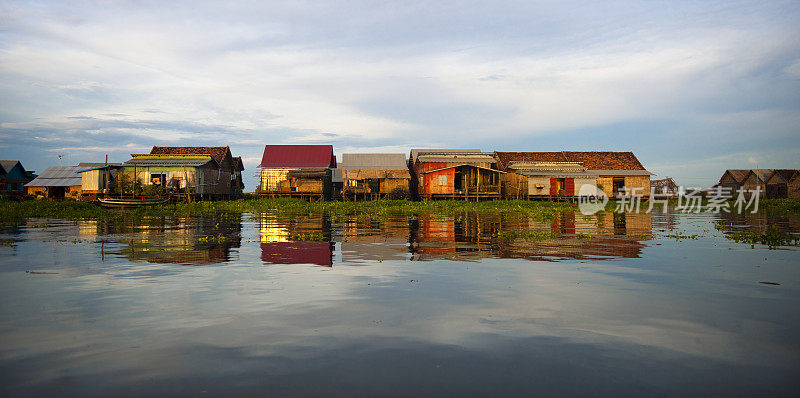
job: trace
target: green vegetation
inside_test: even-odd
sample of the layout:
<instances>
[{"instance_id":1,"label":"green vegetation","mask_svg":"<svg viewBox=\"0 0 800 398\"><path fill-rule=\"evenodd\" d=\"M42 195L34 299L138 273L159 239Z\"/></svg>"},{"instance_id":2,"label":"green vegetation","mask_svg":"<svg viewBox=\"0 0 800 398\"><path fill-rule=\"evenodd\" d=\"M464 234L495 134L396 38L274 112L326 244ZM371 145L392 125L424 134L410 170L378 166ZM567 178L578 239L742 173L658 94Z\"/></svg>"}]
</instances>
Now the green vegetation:
<instances>
[{"instance_id":1,"label":"green vegetation","mask_svg":"<svg viewBox=\"0 0 800 398\"><path fill-rule=\"evenodd\" d=\"M530 230L528 231L501 231L497 233L497 236L508 241L512 241L518 239L522 239L526 240L537 241L557 238L559 234L549 231Z\"/></svg>"},{"instance_id":2,"label":"green vegetation","mask_svg":"<svg viewBox=\"0 0 800 398\"><path fill-rule=\"evenodd\" d=\"M106 209L90 203L67 201L26 201L22 202L0 201L0 222L7 224L26 218L47 218L73 220L90 219L99 219L129 221L150 217L159 217L201 215L212 215L228 213L263 213L267 212L283 215L307 215L324 214L336 219L342 217L355 217L375 220L392 216L405 216L412 217L431 214L454 215L469 213L487 213L515 215L523 215L544 221L553 219L558 212L575 211L576 207L572 205L561 203L518 201L488 201L484 202L440 201L418 202L398 200L386 200L362 202L319 202L311 203L300 199L283 198L279 199L247 199L228 201L206 201L190 203L180 203L125 210Z\"/></svg>"},{"instance_id":3,"label":"green vegetation","mask_svg":"<svg viewBox=\"0 0 800 398\"><path fill-rule=\"evenodd\" d=\"M760 243L760 244L767 245L769 249L775 249L780 246L784 246L792 244L797 245L800 241L800 237L780 230L775 226L771 224L765 232L761 232L752 230L743 230L734 232L725 236L730 240L732 240L738 243L749 243L753 246Z\"/></svg>"},{"instance_id":4,"label":"green vegetation","mask_svg":"<svg viewBox=\"0 0 800 398\"><path fill-rule=\"evenodd\" d=\"M796 199L762 199L759 203L759 209L767 211L773 213L791 213L800 214L800 200Z\"/></svg>"}]
</instances>

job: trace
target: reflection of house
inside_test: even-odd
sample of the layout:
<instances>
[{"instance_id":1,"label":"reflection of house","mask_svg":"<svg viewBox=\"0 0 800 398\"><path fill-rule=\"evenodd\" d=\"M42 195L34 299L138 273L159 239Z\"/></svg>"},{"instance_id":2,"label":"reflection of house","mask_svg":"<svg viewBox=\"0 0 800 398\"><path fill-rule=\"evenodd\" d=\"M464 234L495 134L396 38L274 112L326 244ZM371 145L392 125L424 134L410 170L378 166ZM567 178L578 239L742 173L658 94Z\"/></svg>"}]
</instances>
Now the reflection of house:
<instances>
[{"instance_id":1,"label":"reflection of house","mask_svg":"<svg viewBox=\"0 0 800 398\"><path fill-rule=\"evenodd\" d=\"M228 218L156 219L149 220L145 226L127 226L115 227L114 233L128 238L124 238L118 242L125 245L119 254L131 260L142 260L150 263L165 264L203 265L220 263L230 261L230 255L231 249L241 247L241 220L235 218Z\"/></svg>"},{"instance_id":2,"label":"reflection of house","mask_svg":"<svg viewBox=\"0 0 800 398\"><path fill-rule=\"evenodd\" d=\"M260 166L261 172L261 182L257 193L273 196L292 196L313 199L323 199L331 192L331 170L336 167L336 159L331 145L266 145Z\"/></svg>"},{"instance_id":3,"label":"reflection of house","mask_svg":"<svg viewBox=\"0 0 800 398\"><path fill-rule=\"evenodd\" d=\"M242 176L242 172L244 168L241 157L233 157L229 147L164 147L154 146L151 150L151 154L158 155L202 155L212 157L219 166L218 176L218 180L214 186L213 193L223 195L237 195L241 194L244 187Z\"/></svg>"},{"instance_id":4,"label":"reflection of house","mask_svg":"<svg viewBox=\"0 0 800 398\"><path fill-rule=\"evenodd\" d=\"M800 173L800 170L794 169L777 169L765 180L766 198L774 199L775 198L789 198L789 183L794 175ZM800 192L795 191L792 197L796 197Z\"/></svg>"},{"instance_id":5,"label":"reflection of house","mask_svg":"<svg viewBox=\"0 0 800 398\"><path fill-rule=\"evenodd\" d=\"M78 200L81 196L82 190L82 182L81 175L77 173L84 168L81 166L54 166L48 168L37 177L25 185L28 194L35 196L36 198L61 199L65 198Z\"/></svg>"},{"instance_id":6,"label":"reflection of house","mask_svg":"<svg viewBox=\"0 0 800 398\"><path fill-rule=\"evenodd\" d=\"M574 212L563 212L552 221L544 222L524 217L505 219L497 216L477 215L456 218L452 217L426 218L412 223L410 232L412 260L451 259L465 260L489 257L504 258L524 258L536 260L631 257L639 257L644 244L639 241L652 239L652 222L650 213L599 213L591 218L576 216Z\"/></svg>"},{"instance_id":7,"label":"reflection of house","mask_svg":"<svg viewBox=\"0 0 800 398\"><path fill-rule=\"evenodd\" d=\"M493 169L495 159L491 153L484 153L476 149L412 149L410 160L415 179L414 184L418 195L423 199L449 198L456 199L471 199L500 198L500 176L504 172Z\"/></svg>"},{"instance_id":8,"label":"reflection of house","mask_svg":"<svg viewBox=\"0 0 800 398\"><path fill-rule=\"evenodd\" d=\"M24 195L26 191L25 189L25 185L37 177L36 176L33 171L26 171L20 162L16 160L0 160L0 194Z\"/></svg>"},{"instance_id":9,"label":"reflection of house","mask_svg":"<svg viewBox=\"0 0 800 398\"><path fill-rule=\"evenodd\" d=\"M343 154L342 161L338 166L342 173L343 189L342 195L344 199L375 199L386 198L401 199L407 197L409 190L409 181L411 177L408 168L407 162L404 154Z\"/></svg>"},{"instance_id":10,"label":"reflection of house","mask_svg":"<svg viewBox=\"0 0 800 398\"><path fill-rule=\"evenodd\" d=\"M342 261L349 263L356 263L368 261L403 260L407 259L409 236L409 223L406 219L396 220L386 220L379 223L355 219L342 222L340 241L341 245Z\"/></svg>"},{"instance_id":11,"label":"reflection of house","mask_svg":"<svg viewBox=\"0 0 800 398\"><path fill-rule=\"evenodd\" d=\"M124 181L138 181L145 186L155 186L163 192L174 192L191 193L204 196L224 196L230 194L230 175L223 172L214 158L209 155L138 154L132 154L132 159L125 162L120 173L120 185L124 185Z\"/></svg>"},{"instance_id":12,"label":"reflection of house","mask_svg":"<svg viewBox=\"0 0 800 398\"><path fill-rule=\"evenodd\" d=\"M510 172L503 177L505 197L513 198L535 198L570 197L582 195L596 195L598 188L610 196L638 194L649 198L651 173L647 171L632 152L580 152L562 151L560 152L495 152L498 169Z\"/></svg>"},{"instance_id":13,"label":"reflection of house","mask_svg":"<svg viewBox=\"0 0 800 398\"><path fill-rule=\"evenodd\" d=\"M275 264L314 264L331 267L334 244L327 240L330 234L330 225L325 217L279 217L264 214L259 219L259 230L262 254L261 258L264 263ZM302 241L302 239L321 239L327 241Z\"/></svg>"}]
</instances>

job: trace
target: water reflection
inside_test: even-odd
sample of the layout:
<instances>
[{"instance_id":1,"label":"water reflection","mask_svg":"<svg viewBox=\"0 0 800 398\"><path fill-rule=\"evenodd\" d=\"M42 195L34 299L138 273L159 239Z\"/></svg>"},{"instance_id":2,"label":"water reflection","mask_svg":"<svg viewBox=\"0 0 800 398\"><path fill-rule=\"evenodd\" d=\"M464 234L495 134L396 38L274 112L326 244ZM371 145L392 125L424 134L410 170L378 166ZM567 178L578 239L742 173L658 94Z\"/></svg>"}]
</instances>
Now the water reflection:
<instances>
[{"instance_id":1,"label":"water reflection","mask_svg":"<svg viewBox=\"0 0 800 398\"><path fill-rule=\"evenodd\" d=\"M776 395L797 396L800 352L796 331L800 324L800 270L797 250L769 250L734 244L714 229L714 216L668 213L585 216L568 212L546 222L522 215L469 215L371 220L360 218L288 217L266 214L227 218L151 219L136 225L38 220L5 230L0 238L14 243L0 248L0 396L69 394L85 396L142 395L329 395L332 390L341 395L633 395ZM777 224L792 228L797 219L767 216L730 221L743 226ZM674 228L701 235L700 239L678 242L660 231ZM225 264L219 267L182 267L170 263ZM276 266L272 264L310 264L323 266ZM230 240L213 241L220 234Z\"/></svg>"}]
</instances>

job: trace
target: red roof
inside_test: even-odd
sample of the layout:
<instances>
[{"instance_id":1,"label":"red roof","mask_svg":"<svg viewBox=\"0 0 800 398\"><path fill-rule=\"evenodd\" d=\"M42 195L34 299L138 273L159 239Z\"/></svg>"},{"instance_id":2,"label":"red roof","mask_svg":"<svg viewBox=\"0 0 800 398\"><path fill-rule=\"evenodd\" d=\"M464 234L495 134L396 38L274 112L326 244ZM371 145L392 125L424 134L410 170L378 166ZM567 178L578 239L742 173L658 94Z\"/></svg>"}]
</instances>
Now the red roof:
<instances>
[{"instance_id":1,"label":"red roof","mask_svg":"<svg viewBox=\"0 0 800 398\"><path fill-rule=\"evenodd\" d=\"M266 145L260 166L262 168L279 168L302 167L328 168L336 166L336 162L333 152L333 145Z\"/></svg>"}]
</instances>

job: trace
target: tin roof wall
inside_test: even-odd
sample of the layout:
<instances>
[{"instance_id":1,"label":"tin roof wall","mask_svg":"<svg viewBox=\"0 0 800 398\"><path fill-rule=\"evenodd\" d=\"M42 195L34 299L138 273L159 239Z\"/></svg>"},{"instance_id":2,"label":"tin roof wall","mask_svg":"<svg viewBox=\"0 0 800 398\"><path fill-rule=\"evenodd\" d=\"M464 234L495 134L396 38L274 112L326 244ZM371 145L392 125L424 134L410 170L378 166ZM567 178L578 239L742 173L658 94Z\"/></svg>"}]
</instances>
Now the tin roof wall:
<instances>
[{"instance_id":1,"label":"tin roof wall","mask_svg":"<svg viewBox=\"0 0 800 398\"><path fill-rule=\"evenodd\" d=\"M333 145L266 145L259 168L283 168L306 167L314 167L323 168L336 167L336 160L333 154Z\"/></svg>"},{"instance_id":2,"label":"tin roof wall","mask_svg":"<svg viewBox=\"0 0 800 398\"><path fill-rule=\"evenodd\" d=\"M389 154L385 153L381 154L371 154L359 153L357 154L343 154L341 164L337 167L344 170L407 170L408 168L406 161L405 154Z\"/></svg>"},{"instance_id":3,"label":"tin roof wall","mask_svg":"<svg viewBox=\"0 0 800 398\"><path fill-rule=\"evenodd\" d=\"M82 179L81 174L75 174L83 168L79 166L53 166L46 169L35 179L24 185L27 186L61 186L65 187L82 185Z\"/></svg>"}]
</instances>

